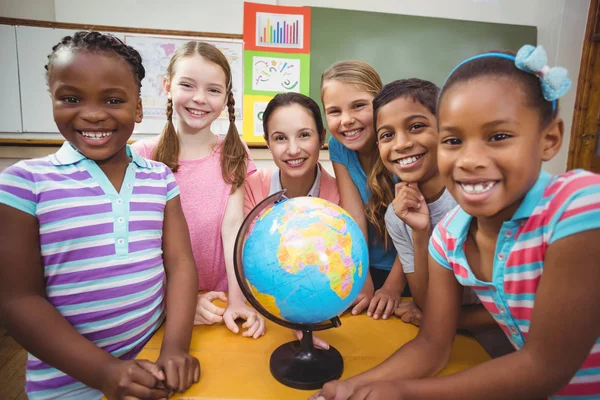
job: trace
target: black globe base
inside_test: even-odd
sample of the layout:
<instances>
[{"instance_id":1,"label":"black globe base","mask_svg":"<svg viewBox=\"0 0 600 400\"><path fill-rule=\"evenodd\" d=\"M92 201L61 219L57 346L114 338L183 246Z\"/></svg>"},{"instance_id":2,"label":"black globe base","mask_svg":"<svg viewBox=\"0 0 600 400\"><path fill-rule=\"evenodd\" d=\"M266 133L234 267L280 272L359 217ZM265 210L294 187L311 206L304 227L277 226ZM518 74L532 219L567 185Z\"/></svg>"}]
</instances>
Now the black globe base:
<instances>
[{"instance_id":1,"label":"black globe base","mask_svg":"<svg viewBox=\"0 0 600 400\"><path fill-rule=\"evenodd\" d=\"M295 341L286 343L277 348L273 353L270 360L270 370L272 374L280 383L293 388L305 390L313 390L321 388L326 382L340 378L343 371L343 359L338 350L331 346L328 350L322 350L314 347L313 342L312 331L305 330L301 341Z\"/></svg>"}]
</instances>

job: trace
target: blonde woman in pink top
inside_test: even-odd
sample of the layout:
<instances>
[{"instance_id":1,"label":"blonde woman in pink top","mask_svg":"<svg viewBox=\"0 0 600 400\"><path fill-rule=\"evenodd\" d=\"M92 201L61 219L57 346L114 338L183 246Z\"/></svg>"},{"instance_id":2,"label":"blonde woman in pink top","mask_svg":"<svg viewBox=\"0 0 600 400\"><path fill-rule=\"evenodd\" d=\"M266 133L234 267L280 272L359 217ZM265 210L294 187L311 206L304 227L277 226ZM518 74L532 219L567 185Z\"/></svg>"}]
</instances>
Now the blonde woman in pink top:
<instances>
[{"instance_id":1,"label":"blonde woman in pink top","mask_svg":"<svg viewBox=\"0 0 600 400\"><path fill-rule=\"evenodd\" d=\"M188 224L198 275L199 294L196 309L195 324L209 325L222 322L235 334L240 330L234 321L238 318L245 319L243 336L257 338L265 333L264 319L252 308L246 304L246 300L235 278L233 259L235 238L243 220L244 184L246 177L256 171L247 148L240 138L235 126L234 101L232 90L232 77L228 59L215 47L207 43L191 41L187 43L176 51L170 61L164 81L164 88L167 93L167 123L160 137L136 142L133 147L144 157L163 162L172 169L181 191L182 208ZM230 124L227 135L223 138L211 133L210 125L226 107L228 109ZM226 308L219 307L212 302L217 299L228 302ZM172 122L173 110L177 115L176 127Z\"/></svg>"},{"instance_id":2,"label":"blonde woman in pink top","mask_svg":"<svg viewBox=\"0 0 600 400\"><path fill-rule=\"evenodd\" d=\"M268 104L263 115L263 126L265 139L273 157L276 167L261 170L249 177L245 183L244 215L246 215L263 199L281 190L286 189L285 196L289 198L304 196L320 197L339 206L339 195L335 179L324 169L318 161L319 153L325 138L325 131L319 107L315 101L305 95L290 92L276 95Z\"/></svg>"}]
</instances>

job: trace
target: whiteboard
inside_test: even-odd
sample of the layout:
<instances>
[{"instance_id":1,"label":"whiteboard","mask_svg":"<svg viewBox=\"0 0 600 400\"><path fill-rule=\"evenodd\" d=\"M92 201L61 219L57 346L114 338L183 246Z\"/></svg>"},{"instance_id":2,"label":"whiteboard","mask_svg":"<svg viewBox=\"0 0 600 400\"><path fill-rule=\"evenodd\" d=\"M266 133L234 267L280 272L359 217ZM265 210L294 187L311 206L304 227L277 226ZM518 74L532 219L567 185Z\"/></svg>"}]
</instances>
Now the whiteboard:
<instances>
[{"instance_id":1,"label":"whiteboard","mask_svg":"<svg viewBox=\"0 0 600 400\"><path fill-rule=\"evenodd\" d=\"M19 88L19 77L15 27L7 25L0 25L0 49L2 49L2 55L0 58L0 90L2 94L0 97L0 132L22 132L21 117L21 108Z\"/></svg>"},{"instance_id":2,"label":"whiteboard","mask_svg":"<svg viewBox=\"0 0 600 400\"><path fill-rule=\"evenodd\" d=\"M213 44L223 51L229 60L232 70L234 93L236 104L236 124L241 133L243 113L243 44L241 40L192 37L162 36L126 33L109 32L133 47L140 52L147 73L142 83L142 98L144 106L144 117L141 123L136 125L134 135L157 134L161 132L166 122L165 110L166 98L160 85L171 55L175 48L189 40L200 40ZM44 65L47 65L47 57L53 46L65 36L74 34L75 30L36 27L16 26L17 47L19 63L23 132L32 133L58 133L52 114L52 107L46 82ZM229 123L226 114L217 120L212 125L213 132L217 134L226 134Z\"/></svg>"},{"instance_id":3,"label":"whiteboard","mask_svg":"<svg viewBox=\"0 0 600 400\"><path fill-rule=\"evenodd\" d=\"M53 120L52 105L48 88L46 82L46 71L44 67L47 63L52 47L58 43L64 36L73 34L72 30L18 26L16 30L17 34L17 45L19 61L19 68L23 125L23 132L54 133L59 133Z\"/></svg>"}]
</instances>

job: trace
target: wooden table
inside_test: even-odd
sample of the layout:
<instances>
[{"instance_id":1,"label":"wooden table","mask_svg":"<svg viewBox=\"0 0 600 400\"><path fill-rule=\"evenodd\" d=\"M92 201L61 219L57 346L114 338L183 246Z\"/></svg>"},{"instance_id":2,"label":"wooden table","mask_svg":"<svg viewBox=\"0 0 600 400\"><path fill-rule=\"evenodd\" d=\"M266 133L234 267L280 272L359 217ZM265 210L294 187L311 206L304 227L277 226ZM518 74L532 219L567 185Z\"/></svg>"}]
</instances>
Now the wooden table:
<instances>
[{"instance_id":1,"label":"wooden table","mask_svg":"<svg viewBox=\"0 0 600 400\"><path fill-rule=\"evenodd\" d=\"M200 381L183 394L171 397L175 399L236 399L305 400L313 391L305 391L289 388L276 381L272 376L269 369L269 361L272 353L278 346L295 338L290 330L267 321L267 333L257 340L247 338L232 333L224 325L206 326L198 326L194 328L190 352L199 359L201 366L201 376ZM374 320L363 314L358 316L346 315L341 317L342 327L315 333L338 349L344 358L344 372L342 378L348 378L375 366L383 361L403 344L414 338L419 330L415 327L402 322L396 317L386 320ZM487 354L474 338L457 335L452 351L450 361L442 374L453 373L490 359ZM162 327L146 345L137 358L153 360L158 358L164 330Z\"/></svg>"}]
</instances>

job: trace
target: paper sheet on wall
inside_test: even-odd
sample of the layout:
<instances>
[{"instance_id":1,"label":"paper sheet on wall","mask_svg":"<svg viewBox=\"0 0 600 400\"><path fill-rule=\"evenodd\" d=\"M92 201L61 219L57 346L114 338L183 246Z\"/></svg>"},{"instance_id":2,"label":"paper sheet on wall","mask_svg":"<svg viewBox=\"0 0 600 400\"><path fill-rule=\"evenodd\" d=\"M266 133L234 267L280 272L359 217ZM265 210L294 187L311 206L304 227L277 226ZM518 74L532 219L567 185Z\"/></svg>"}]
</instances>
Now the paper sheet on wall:
<instances>
[{"instance_id":1,"label":"paper sheet on wall","mask_svg":"<svg viewBox=\"0 0 600 400\"><path fill-rule=\"evenodd\" d=\"M245 95L244 98L244 107L246 114L243 125L243 139L249 144L265 144L263 126L263 116L266 106L272 98L272 96L267 96Z\"/></svg>"},{"instance_id":2,"label":"paper sheet on wall","mask_svg":"<svg viewBox=\"0 0 600 400\"><path fill-rule=\"evenodd\" d=\"M253 59L253 74L252 89L259 91L288 92L299 92L300 88L300 59L287 59L271 57L255 57Z\"/></svg>"},{"instance_id":3,"label":"paper sheet on wall","mask_svg":"<svg viewBox=\"0 0 600 400\"><path fill-rule=\"evenodd\" d=\"M262 95L273 96L278 93L287 92L295 92L309 95L310 87L310 54L296 54L276 53L246 50L244 53L244 60L245 72L244 87L246 95Z\"/></svg>"}]
</instances>

